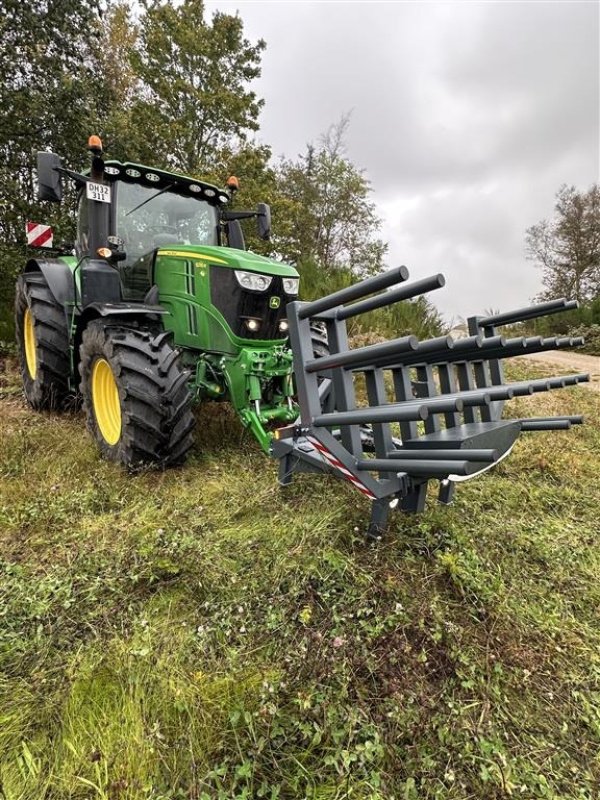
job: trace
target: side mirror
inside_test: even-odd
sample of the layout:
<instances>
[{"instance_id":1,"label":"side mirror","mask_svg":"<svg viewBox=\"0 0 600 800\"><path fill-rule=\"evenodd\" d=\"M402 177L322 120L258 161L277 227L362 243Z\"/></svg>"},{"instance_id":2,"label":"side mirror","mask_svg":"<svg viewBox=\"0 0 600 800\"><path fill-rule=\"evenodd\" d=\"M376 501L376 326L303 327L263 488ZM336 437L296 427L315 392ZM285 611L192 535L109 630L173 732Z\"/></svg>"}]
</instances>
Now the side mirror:
<instances>
[{"instance_id":1,"label":"side mirror","mask_svg":"<svg viewBox=\"0 0 600 800\"><path fill-rule=\"evenodd\" d=\"M259 203L257 206L257 224L258 236L263 240L269 240L271 233L271 216L270 205L263 203Z\"/></svg>"},{"instance_id":2,"label":"side mirror","mask_svg":"<svg viewBox=\"0 0 600 800\"><path fill-rule=\"evenodd\" d=\"M46 152L38 152L37 157L38 191L38 200L47 200L60 203L62 199L62 187L61 174L58 170L62 167L62 162L60 157L54 153Z\"/></svg>"}]
</instances>

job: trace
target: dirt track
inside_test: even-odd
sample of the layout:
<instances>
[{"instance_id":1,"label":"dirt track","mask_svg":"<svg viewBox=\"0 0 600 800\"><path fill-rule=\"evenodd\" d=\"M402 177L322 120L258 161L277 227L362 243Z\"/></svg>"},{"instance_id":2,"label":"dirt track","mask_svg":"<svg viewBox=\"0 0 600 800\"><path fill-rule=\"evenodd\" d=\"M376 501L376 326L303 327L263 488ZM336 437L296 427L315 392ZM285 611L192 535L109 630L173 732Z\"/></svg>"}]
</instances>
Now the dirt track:
<instances>
[{"instance_id":1,"label":"dirt track","mask_svg":"<svg viewBox=\"0 0 600 800\"><path fill-rule=\"evenodd\" d=\"M534 362L538 362L545 365L553 365L570 370L574 373L586 372L590 374L590 382L582 385L595 391L600 392L600 357L563 351L551 351L546 353L542 353L520 356Z\"/></svg>"}]
</instances>

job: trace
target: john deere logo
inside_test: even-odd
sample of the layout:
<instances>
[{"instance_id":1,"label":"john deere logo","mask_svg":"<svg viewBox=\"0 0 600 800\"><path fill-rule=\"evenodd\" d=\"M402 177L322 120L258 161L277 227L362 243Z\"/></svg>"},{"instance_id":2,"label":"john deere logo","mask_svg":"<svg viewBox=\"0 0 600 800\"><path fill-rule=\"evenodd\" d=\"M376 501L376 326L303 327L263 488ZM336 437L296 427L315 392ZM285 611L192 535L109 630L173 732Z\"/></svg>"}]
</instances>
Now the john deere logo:
<instances>
[{"instance_id":1,"label":"john deere logo","mask_svg":"<svg viewBox=\"0 0 600 800\"><path fill-rule=\"evenodd\" d=\"M272 296L270 299L270 308L273 309L278 309L280 305L280 298L277 296Z\"/></svg>"}]
</instances>

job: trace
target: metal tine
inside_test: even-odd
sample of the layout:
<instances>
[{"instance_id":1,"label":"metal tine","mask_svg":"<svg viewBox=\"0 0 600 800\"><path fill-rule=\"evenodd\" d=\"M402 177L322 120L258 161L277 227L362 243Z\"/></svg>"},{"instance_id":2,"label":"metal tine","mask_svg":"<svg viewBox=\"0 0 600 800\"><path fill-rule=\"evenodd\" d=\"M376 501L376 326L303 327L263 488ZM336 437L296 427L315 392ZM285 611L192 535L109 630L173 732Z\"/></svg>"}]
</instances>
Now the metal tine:
<instances>
[{"instance_id":1,"label":"metal tine","mask_svg":"<svg viewBox=\"0 0 600 800\"><path fill-rule=\"evenodd\" d=\"M564 430L569 429L573 425L583 424L583 416L579 415L575 416L566 416L531 418L525 418L518 420L521 424L521 430L526 431L555 430Z\"/></svg>"},{"instance_id":2,"label":"metal tine","mask_svg":"<svg viewBox=\"0 0 600 800\"><path fill-rule=\"evenodd\" d=\"M418 460L423 458L445 460L467 460L471 462L475 462L492 463L498 460L499 454L497 450L491 449L435 449L424 448L420 449L400 449L387 452L387 457L391 459Z\"/></svg>"},{"instance_id":3,"label":"metal tine","mask_svg":"<svg viewBox=\"0 0 600 800\"><path fill-rule=\"evenodd\" d=\"M480 318L477 321L480 327L498 326L517 323L523 321L535 318L578 308L578 301L568 301L565 297L557 300L522 308L492 316Z\"/></svg>"},{"instance_id":4,"label":"metal tine","mask_svg":"<svg viewBox=\"0 0 600 800\"><path fill-rule=\"evenodd\" d=\"M488 351L497 349L505 344L504 336L496 336L487 338L477 335L462 339L454 340L451 346L440 345L436 348L429 344L440 340L426 340L420 343L415 352L407 354L401 361L391 359L377 366L391 369L395 367L408 366L421 363L433 364L437 361L442 362L470 360L472 358L488 359Z\"/></svg>"},{"instance_id":5,"label":"metal tine","mask_svg":"<svg viewBox=\"0 0 600 800\"><path fill-rule=\"evenodd\" d=\"M378 422L413 421L425 421L429 416L429 408L424 404L416 404L409 402L400 404L389 404L385 406L361 408L348 411L324 413L313 418L312 423L315 427L326 427Z\"/></svg>"},{"instance_id":6,"label":"metal tine","mask_svg":"<svg viewBox=\"0 0 600 800\"><path fill-rule=\"evenodd\" d=\"M503 346L484 349L485 342L481 349L475 349L461 353L453 350L439 360L448 363L464 361L475 361L499 359L513 357L569 347L579 346L582 342L581 337L573 339L568 337L560 338L543 338L540 344L534 344L528 347L524 343L526 339L517 339L507 340ZM410 366L420 363L417 351L402 362L402 366ZM435 363L435 359L423 359L423 363Z\"/></svg>"},{"instance_id":7,"label":"metal tine","mask_svg":"<svg viewBox=\"0 0 600 800\"><path fill-rule=\"evenodd\" d=\"M337 320L342 320L386 306L390 305L396 302L415 297L443 287L445 283L445 278L442 273L405 285L391 291L387 291L349 306L341 306L334 315Z\"/></svg>"},{"instance_id":8,"label":"metal tine","mask_svg":"<svg viewBox=\"0 0 600 800\"><path fill-rule=\"evenodd\" d=\"M565 386L575 385L581 382L590 382L590 377L589 373L580 373L576 374L567 376L561 376L561 380L565 381Z\"/></svg>"},{"instance_id":9,"label":"metal tine","mask_svg":"<svg viewBox=\"0 0 600 800\"><path fill-rule=\"evenodd\" d=\"M478 389L464 390L459 393L460 397L464 400L468 400L471 395L478 395L483 391L489 396L491 401L507 400L512 399L515 395L514 384L502 384L498 385L488 386ZM522 391L521 394L533 394L533 388L529 391Z\"/></svg>"},{"instance_id":10,"label":"metal tine","mask_svg":"<svg viewBox=\"0 0 600 800\"><path fill-rule=\"evenodd\" d=\"M549 350L581 346L584 342L583 337L550 337L542 339L540 343L533 343L527 346L525 350L518 348L516 352L512 352L506 353L501 351L488 354L485 358L500 358L513 357L525 354L532 354ZM509 344L510 340L506 344L507 349ZM539 337L531 337L536 339Z\"/></svg>"},{"instance_id":11,"label":"metal tine","mask_svg":"<svg viewBox=\"0 0 600 800\"><path fill-rule=\"evenodd\" d=\"M571 428L572 424L569 420L549 420L548 421L542 422L526 421L521 424L521 431L526 432L530 431L567 430Z\"/></svg>"},{"instance_id":12,"label":"metal tine","mask_svg":"<svg viewBox=\"0 0 600 800\"><path fill-rule=\"evenodd\" d=\"M519 382L507 385L514 389L516 396L523 389L528 386L532 387L533 392L538 392L547 391L553 389L564 388L567 386L575 385L580 382L584 382L589 381L589 374L582 373L573 375L556 377L547 379L540 379L529 381Z\"/></svg>"},{"instance_id":13,"label":"metal tine","mask_svg":"<svg viewBox=\"0 0 600 800\"><path fill-rule=\"evenodd\" d=\"M407 280L409 276L409 270L404 266L400 266L359 282L312 302L304 304L298 312L298 318L303 319L316 316L348 302L359 299Z\"/></svg>"},{"instance_id":14,"label":"metal tine","mask_svg":"<svg viewBox=\"0 0 600 800\"><path fill-rule=\"evenodd\" d=\"M463 411L464 406L489 405L491 396L486 392L481 392L463 399L460 392L454 395L440 395L422 400L408 401L373 407L366 407L348 411L327 413L316 416L313 420L313 425L317 427L327 427L341 425L386 422L427 420L430 414L438 414Z\"/></svg>"},{"instance_id":15,"label":"metal tine","mask_svg":"<svg viewBox=\"0 0 600 800\"><path fill-rule=\"evenodd\" d=\"M403 472L415 476L445 477L450 474L467 475L471 467L469 461L451 460L444 461L430 460L426 458L419 460L381 459L376 458L357 461L357 467L358 471L372 471L396 473Z\"/></svg>"},{"instance_id":16,"label":"metal tine","mask_svg":"<svg viewBox=\"0 0 600 800\"><path fill-rule=\"evenodd\" d=\"M407 336L401 338L382 343L358 348L308 361L305 367L306 372L311 373L337 367L345 367L351 369L358 369L365 366L375 366L378 358L393 355L397 357L402 353L414 351L418 345L418 339L414 336Z\"/></svg>"},{"instance_id":17,"label":"metal tine","mask_svg":"<svg viewBox=\"0 0 600 800\"><path fill-rule=\"evenodd\" d=\"M413 335L309 361L306 366L306 372L313 372L335 367L358 370L371 367L390 368L397 366L409 366L422 363L435 364L437 360L447 362L485 360L518 356L527 353L542 352L546 350L578 346L585 341L580 337L547 338L535 337L516 337L508 340L501 336L485 338L478 335L457 340L444 336L420 342Z\"/></svg>"},{"instance_id":18,"label":"metal tine","mask_svg":"<svg viewBox=\"0 0 600 800\"><path fill-rule=\"evenodd\" d=\"M449 336L442 336L420 342L414 336L410 336L360 348L342 353L323 357L309 361L305 368L308 373L336 367L343 367L349 370L360 370L379 367L392 368L396 365L401 366L409 364L434 361L437 356L446 357L448 353L460 352L474 347L483 350L503 345L504 339L501 335L487 340L478 334L463 340L454 340ZM464 360L463 356L452 360Z\"/></svg>"}]
</instances>

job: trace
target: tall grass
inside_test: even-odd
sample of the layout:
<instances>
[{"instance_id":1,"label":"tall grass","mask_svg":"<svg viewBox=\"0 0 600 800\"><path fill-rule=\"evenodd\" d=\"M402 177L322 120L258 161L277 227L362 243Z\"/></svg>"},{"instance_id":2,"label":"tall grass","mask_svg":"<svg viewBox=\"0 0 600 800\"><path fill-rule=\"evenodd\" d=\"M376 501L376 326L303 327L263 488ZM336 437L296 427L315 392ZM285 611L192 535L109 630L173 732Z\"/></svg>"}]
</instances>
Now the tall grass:
<instances>
[{"instance_id":1,"label":"tall grass","mask_svg":"<svg viewBox=\"0 0 600 800\"><path fill-rule=\"evenodd\" d=\"M128 476L114 465L99 460L79 415L34 414L22 404L16 374L10 366L3 377L0 422L0 793L2 800L195 800L243 798L413 800L515 797L596 800L600 776L600 607L597 461L600 450L596 395L577 388L515 401L515 415L585 412L589 424L564 433L523 435L509 459L477 481L460 485L454 507L437 507L433 492L427 512L417 517L394 513L388 537L373 546L363 540L369 504L345 483L321 476L301 476L284 492L276 486L276 465L261 454L226 407L208 404L199 410L198 443L185 469Z\"/></svg>"}]
</instances>

